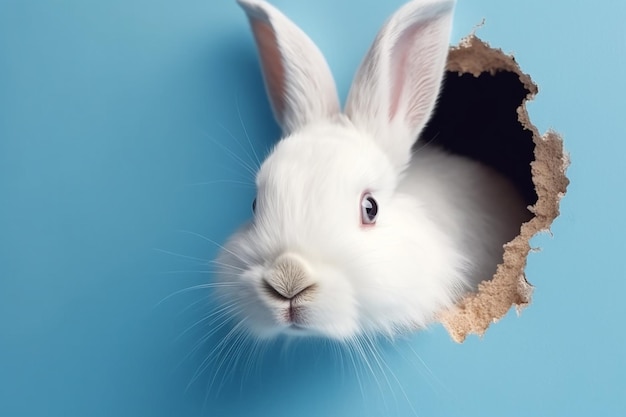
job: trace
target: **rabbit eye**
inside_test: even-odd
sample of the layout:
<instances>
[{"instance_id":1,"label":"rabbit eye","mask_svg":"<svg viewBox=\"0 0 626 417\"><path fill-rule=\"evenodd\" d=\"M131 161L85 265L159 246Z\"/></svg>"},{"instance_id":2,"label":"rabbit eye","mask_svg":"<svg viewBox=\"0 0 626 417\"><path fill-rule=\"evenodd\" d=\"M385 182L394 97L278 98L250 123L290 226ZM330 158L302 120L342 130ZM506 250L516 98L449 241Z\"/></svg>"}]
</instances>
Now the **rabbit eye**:
<instances>
[{"instance_id":1,"label":"rabbit eye","mask_svg":"<svg viewBox=\"0 0 626 417\"><path fill-rule=\"evenodd\" d=\"M378 205L376 201L370 193L366 193L362 196L361 203L361 223L364 225L371 225L375 224L378 212Z\"/></svg>"},{"instance_id":2,"label":"rabbit eye","mask_svg":"<svg viewBox=\"0 0 626 417\"><path fill-rule=\"evenodd\" d=\"M257 201L255 197L252 203L252 212L255 213L256 211L256 201Z\"/></svg>"}]
</instances>

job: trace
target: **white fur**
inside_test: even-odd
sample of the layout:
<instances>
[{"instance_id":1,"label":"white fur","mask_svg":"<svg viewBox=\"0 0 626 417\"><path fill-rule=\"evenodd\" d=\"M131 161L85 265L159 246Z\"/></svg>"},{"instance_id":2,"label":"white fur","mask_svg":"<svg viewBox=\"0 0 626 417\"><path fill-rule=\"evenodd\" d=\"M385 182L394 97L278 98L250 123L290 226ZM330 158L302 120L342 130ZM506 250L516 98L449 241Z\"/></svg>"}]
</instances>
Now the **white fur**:
<instances>
[{"instance_id":1,"label":"white fur","mask_svg":"<svg viewBox=\"0 0 626 417\"><path fill-rule=\"evenodd\" d=\"M257 176L257 209L253 220L230 238L218 261L226 267L220 276L222 296L237 318L260 338L285 333L304 335L314 334L344 340L365 332L391 334L427 326L441 309L451 306L465 292L476 288L479 281L491 278L502 258L502 245L514 238L529 214L514 187L500 175L478 163L425 146L412 155L411 148L434 108L442 77L448 47L453 1L416 0L404 6L385 23L357 74L348 99L346 116L333 109L336 93L327 92L331 79L322 56L310 40L274 8L260 0L239 0L254 25L257 19L268 25L283 54L268 53L289 70L283 72L282 89L300 92L275 108L284 108L291 116L276 115L286 134L263 164ZM366 190L374 196L380 209L375 226L365 227L361 224L360 198ZM304 287L309 289L291 300L281 298L281 293L291 296ZM289 305L298 307L298 319L291 318ZM271 45L258 41L261 57ZM269 94L272 101L286 98L274 91ZM277 67L266 59L263 66ZM267 290L268 283L279 291Z\"/></svg>"},{"instance_id":2,"label":"white fur","mask_svg":"<svg viewBox=\"0 0 626 417\"><path fill-rule=\"evenodd\" d=\"M265 83L275 116L283 130L283 134L287 135L310 123L325 119L341 111L334 80L327 63L321 52L305 33L269 3L255 0L238 0L239 4L243 7L249 18L262 63ZM271 80L280 80L277 84ZM313 100L310 94L316 94Z\"/></svg>"}]
</instances>

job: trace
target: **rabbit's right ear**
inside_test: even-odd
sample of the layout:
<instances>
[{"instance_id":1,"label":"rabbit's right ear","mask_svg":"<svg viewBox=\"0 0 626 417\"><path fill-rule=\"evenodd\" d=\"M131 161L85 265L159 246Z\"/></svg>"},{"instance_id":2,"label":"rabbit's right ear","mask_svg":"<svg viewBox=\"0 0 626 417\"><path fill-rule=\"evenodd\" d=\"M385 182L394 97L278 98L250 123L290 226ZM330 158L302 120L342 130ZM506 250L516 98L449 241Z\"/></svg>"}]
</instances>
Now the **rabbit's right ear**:
<instances>
[{"instance_id":1,"label":"rabbit's right ear","mask_svg":"<svg viewBox=\"0 0 626 417\"><path fill-rule=\"evenodd\" d=\"M439 93L448 53L454 0L413 0L398 10L383 26L360 67L350 90L346 106L346 113L356 127L372 135L397 167L403 168L410 159L412 145L431 116Z\"/></svg>"},{"instance_id":2,"label":"rabbit's right ear","mask_svg":"<svg viewBox=\"0 0 626 417\"><path fill-rule=\"evenodd\" d=\"M310 38L298 27L274 7L262 0L237 0L248 16L258 49L266 88L275 117L282 128L283 134L287 135L312 122L331 118L339 114L340 107L335 84L329 68L322 54Z\"/></svg>"}]
</instances>

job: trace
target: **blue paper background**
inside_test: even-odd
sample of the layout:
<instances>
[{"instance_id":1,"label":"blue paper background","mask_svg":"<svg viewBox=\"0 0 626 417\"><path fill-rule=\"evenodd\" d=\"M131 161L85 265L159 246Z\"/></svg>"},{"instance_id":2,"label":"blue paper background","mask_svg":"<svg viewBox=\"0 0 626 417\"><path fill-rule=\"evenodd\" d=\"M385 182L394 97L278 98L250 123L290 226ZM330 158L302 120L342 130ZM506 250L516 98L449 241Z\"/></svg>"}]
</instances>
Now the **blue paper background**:
<instances>
[{"instance_id":1,"label":"blue paper background","mask_svg":"<svg viewBox=\"0 0 626 417\"><path fill-rule=\"evenodd\" d=\"M340 361L331 348L314 345L269 348L262 359L237 368L249 368L249 375L219 375L207 395L215 363L187 388L214 341L187 357L207 329L201 325L185 331L206 314L205 290L188 291L158 303L173 292L209 281L208 268L195 258L210 260L217 252L214 244L186 230L220 242L250 214L251 186L219 181L251 179L229 151L250 162L240 144L249 152L246 131L257 152L263 154L279 134L267 106L248 24L234 1L186 0L33 1L1 0L0 5L0 416L351 416L524 416L623 415L626 411L624 301L626 269L623 261L626 203L624 195L626 125L623 121L626 59L625 2L599 6L592 2L544 1L507 2L492 0L461 1L457 8L454 35L455 42L486 16L480 37L512 53L539 85L542 93L529 106L532 121L543 131L553 127L563 134L573 162L568 174L572 182L553 230L556 238L540 237L533 242L545 250L530 257L526 273L537 288L533 303L519 319L512 313L490 329L483 340L473 336L463 345L454 344L440 326L381 349L386 364L372 362L372 371ZM326 55L344 97L354 71L380 24L402 1L319 0L314 2L279 0L273 2L310 34Z\"/></svg>"}]
</instances>

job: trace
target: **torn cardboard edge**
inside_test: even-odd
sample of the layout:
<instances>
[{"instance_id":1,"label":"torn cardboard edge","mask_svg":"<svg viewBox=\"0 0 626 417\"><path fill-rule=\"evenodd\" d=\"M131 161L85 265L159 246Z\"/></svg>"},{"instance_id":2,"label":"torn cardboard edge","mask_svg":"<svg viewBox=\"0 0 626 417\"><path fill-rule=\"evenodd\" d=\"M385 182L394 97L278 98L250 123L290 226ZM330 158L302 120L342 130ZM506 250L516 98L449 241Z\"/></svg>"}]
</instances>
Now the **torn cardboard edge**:
<instances>
[{"instance_id":1,"label":"torn cardboard edge","mask_svg":"<svg viewBox=\"0 0 626 417\"><path fill-rule=\"evenodd\" d=\"M440 314L439 319L455 342L462 343L469 334L483 335L491 323L499 321L514 305L519 312L531 302L533 287L526 279L524 272L527 257L531 250L530 239L538 233L549 230L551 223L559 214L559 203L566 190L569 183L565 173L569 163L568 155L564 151L562 139L557 132L549 131L542 136L538 130L530 121L526 108L526 102L533 99L539 90L528 74L523 73L513 56L505 54L502 50L493 48L472 34L450 49L447 66L448 73L471 74L476 78L486 73L494 76L498 73L507 72L515 74L527 93L517 108L517 118L519 129L531 132L534 145L534 158L529 168L537 199L529 208L534 217L522 225L520 233L515 239L504 246L503 262L499 265L493 278L480 284L477 292L466 296L454 307Z\"/></svg>"}]
</instances>

